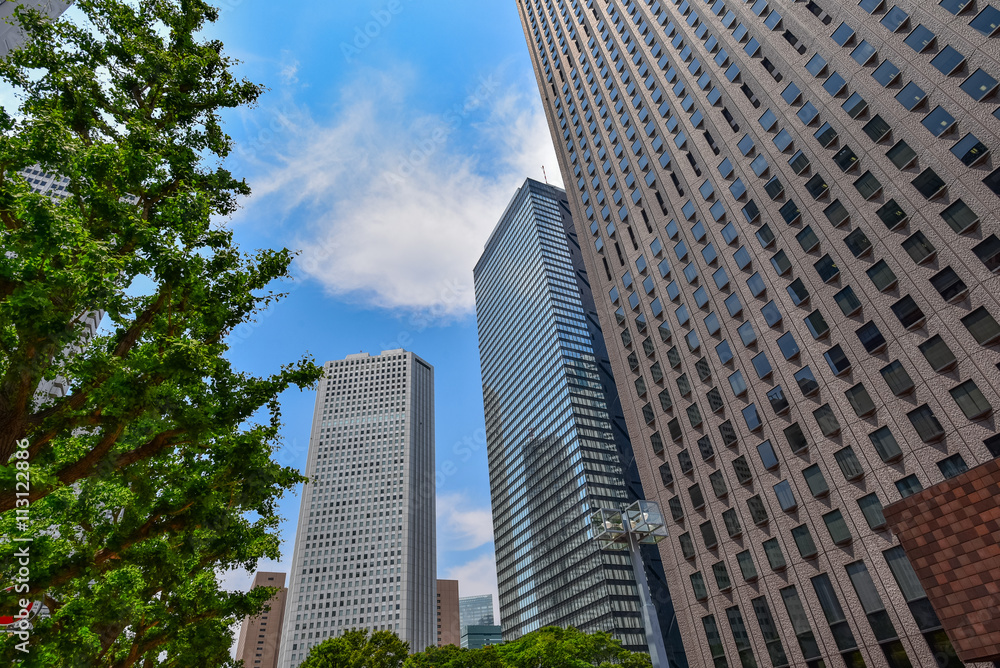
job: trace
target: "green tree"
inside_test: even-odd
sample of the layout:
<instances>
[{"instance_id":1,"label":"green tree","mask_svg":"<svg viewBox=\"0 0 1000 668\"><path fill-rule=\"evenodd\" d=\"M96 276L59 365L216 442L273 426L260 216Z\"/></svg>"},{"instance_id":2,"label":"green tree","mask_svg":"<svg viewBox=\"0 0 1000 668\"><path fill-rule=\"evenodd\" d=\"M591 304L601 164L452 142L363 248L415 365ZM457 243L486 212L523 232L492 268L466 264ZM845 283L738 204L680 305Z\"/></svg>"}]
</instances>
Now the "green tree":
<instances>
[{"instance_id":1,"label":"green tree","mask_svg":"<svg viewBox=\"0 0 1000 668\"><path fill-rule=\"evenodd\" d=\"M620 642L606 632L584 633L574 628L545 627L498 647L499 654L509 668L584 668L618 666L626 666L630 668L649 668L651 663L648 655L631 652L622 648Z\"/></svg>"},{"instance_id":2,"label":"green tree","mask_svg":"<svg viewBox=\"0 0 1000 668\"><path fill-rule=\"evenodd\" d=\"M506 668L506 664L501 660L496 647L492 646L474 650L449 645L441 648L430 646L423 652L410 656L405 663L405 668Z\"/></svg>"},{"instance_id":3,"label":"green tree","mask_svg":"<svg viewBox=\"0 0 1000 668\"><path fill-rule=\"evenodd\" d=\"M338 637L331 638L312 648L305 660L300 664L300 668L402 668L409 652L409 645L390 631L375 631L369 636L367 630L351 630Z\"/></svg>"},{"instance_id":4,"label":"green tree","mask_svg":"<svg viewBox=\"0 0 1000 668\"><path fill-rule=\"evenodd\" d=\"M24 666L230 666L231 623L260 610L271 590L234 594L220 589L217 571L237 567L253 570L260 558L279 559L277 499L304 478L273 461L280 426L279 395L287 389L312 387L322 370L306 357L261 378L238 371L226 359L228 333L280 297L267 286L287 276L292 254L286 249L242 253L220 220L231 214L250 188L221 166L233 145L220 124L222 111L254 105L263 88L234 76L220 42L203 38L201 30L219 14L203 0L77 0L86 22L50 21L33 11L16 11L30 40L0 64L0 77L18 94L19 110L0 110L0 536L0 580L13 582L17 566L15 537L31 537L29 591L0 593L0 609L10 614L19 598L44 599L53 614L35 625L26 655L16 649L17 635L0 637L0 661L22 660ZM34 192L19 171L33 166L66 179L66 198L56 199ZM106 313L99 335L84 343L81 315L98 308ZM67 396L38 400L39 382L59 376L67 380ZM16 476L25 461L30 468L30 497L19 499ZM17 502L31 500L27 516L16 514Z\"/></svg>"},{"instance_id":5,"label":"green tree","mask_svg":"<svg viewBox=\"0 0 1000 668\"><path fill-rule=\"evenodd\" d=\"M432 647L407 659L405 668L607 668L621 666L627 668L651 668L651 661L647 654L631 652L622 648L620 642L607 633L601 632L586 634L574 628L544 627L509 643L472 650L449 646L441 648Z\"/></svg>"}]
</instances>

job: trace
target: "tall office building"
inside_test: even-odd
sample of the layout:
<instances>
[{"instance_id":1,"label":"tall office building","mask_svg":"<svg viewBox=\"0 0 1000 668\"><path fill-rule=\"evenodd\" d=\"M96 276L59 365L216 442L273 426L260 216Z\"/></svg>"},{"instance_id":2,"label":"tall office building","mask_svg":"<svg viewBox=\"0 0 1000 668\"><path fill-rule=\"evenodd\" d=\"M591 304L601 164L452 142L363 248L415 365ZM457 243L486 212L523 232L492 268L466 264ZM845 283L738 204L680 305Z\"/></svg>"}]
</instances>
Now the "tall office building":
<instances>
[{"instance_id":1,"label":"tall office building","mask_svg":"<svg viewBox=\"0 0 1000 668\"><path fill-rule=\"evenodd\" d=\"M0 58L4 57L11 50L23 44L24 36L18 27L13 25L14 17L14 10L18 5L37 9L46 15L55 18L59 16L68 8L71 3L57 0L19 0L15 1L5 0L0 0Z\"/></svg>"},{"instance_id":2,"label":"tall office building","mask_svg":"<svg viewBox=\"0 0 1000 668\"><path fill-rule=\"evenodd\" d=\"M984 443L995 431L992 407L1000 405L997 359L1000 251L996 216L1000 179L991 150L1000 145L998 4L987 0L754 0L517 0L520 16L573 211L645 490L664 507L671 536L660 546L691 665L955 666L960 664L897 539L887 529L881 507L997 455Z\"/></svg>"},{"instance_id":3,"label":"tall office building","mask_svg":"<svg viewBox=\"0 0 1000 668\"><path fill-rule=\"evenodd\" d=\"M489 239L474 272L501 616L504 638L508 641L546 625L612 632L628 648L645 652L646 640L630 558L625 554L602 552L588 534L588 514L597 507L619 508L642 495L594 306L563 190L528 179L515 195ZM647 573L673 665L686 666L679 638L673 633L673 612L656 549L646 554Z\"/></svg>"},{"instance_id":4,"label":"tall office building","mask_svg":"<svg viewBox=\"0 0 1000 668\"><path fill-rule=\"evenodd\" d=\"M459 584L457 580L439 580L437 582L436 596L437 600L436 608L437 614L437 646L442 647L449 645L459 646L461 641L461 633L459 601Z\"/></svg>"},{"instance_id":5,"label":"tall office building","mask_svg":"<svg viewBox=\"0 0 1000 668\"><path fill-rule=\"evenodd\" d=\"M254 579L253 588L259 587L278 588L278 592L268 601L266 610L256 617L247 617L242 621L235 660L242 660L245 668L277 668L287 592L285 585L286 573L258 572Z\"/></svg>"},{"instance_id":6,"label":"tall office building","mask_svg":"<svg viewBox=\"0 0 1000 668\"><path fill-rule=\"evenodd\" d=\"M460 622L460 626L463 628L470 625L494 625L494 617L493 596L491 594L466 597L459 598Z\"/></svg>"},{"instance_id":7,"label":"tall office building","mask_svg":"<svg viewBox=\"0 0 1000 668\"><path fill-rule=\"evenodd\" d=\"M410 644L411 651L420 651L436 643L435 623L436 553L434 477L434 369L413 353L398 349L371 356L366 353L353 354L340 361L327 362L318 389L305 474L309 479L303 490L284 625L280 665L285 668L298 666L313 646L352 629L391 630Z\"/></svg>"}]
</instances>

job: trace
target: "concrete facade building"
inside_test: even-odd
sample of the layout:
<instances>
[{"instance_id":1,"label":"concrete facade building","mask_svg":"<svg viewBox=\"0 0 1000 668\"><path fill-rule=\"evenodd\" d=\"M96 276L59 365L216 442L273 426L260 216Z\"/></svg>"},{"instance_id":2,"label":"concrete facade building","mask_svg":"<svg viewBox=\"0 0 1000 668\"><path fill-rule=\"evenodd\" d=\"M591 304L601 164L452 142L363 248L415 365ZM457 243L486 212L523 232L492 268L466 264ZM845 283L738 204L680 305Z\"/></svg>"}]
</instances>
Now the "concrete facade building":
<instances>
[{"instance_id":1,"label":"concrete facade building","mask_svg":"<svg viewBox=\"0 0 1000 668\"><path fill-rule=\"evenodd\" d=\"M459 582L455 580L442 580L438 579L436 596L437 602L437 646L442 647L449 645L459 646L461 638L459 591Z\"/></svg>"},{"instance_id":2,"label":"concrete facade building","mask_svg":"<svg viewBox=\"0 0 1000 668\"><path fill-rule=\"evenodd\" d=\"M601 551L589 532L589 512L598 507L621 508L642 494L594 306L563 190L528 179L515 195L489 239L474 272L502 628L505 640L512 640L547 625L611 632L629 649L645 651L646 642L636 583L628 555ZM658 553L652 549L645 563L673 666L686 666L679 637L674 634L673 613Z\"/></svg>"},{"instance_id":3,"label":"concrete facade building","mask_svg":"<svg viewBox=\"0 0 1000 668\"><path fill-rule=\"evenodd\" d=\"M934 610L915 616L892 572L899 545L883 518L882 507L994 457L984 442L996 433L992 409L1000 404L998 359L1000 242L996 215L1000 182L993 151L1000 145L998 3L985 0L851 0L516 0L562 170L644 488L665 510L671 535L660 547L689 658L694 666L960 666L958 657Z\"/></svg>"},{"instance_id":4,"label":"concrete facade building","mask_svg":"<svg viewBox=\"0 0 1000 668\"><path fill-rule=\"evenodd\" d=\"M434 368L412 353L400 349L385 351L375 357L364 352L326 363L315 406L306 471L309 481L303 489L281 648L281 668L296 668L314 645L351 629L392 630L418 652L435 643L436 538L434 484Z\"/></svg>"},{"instance_id":5,"label":"concrete facade building","mask_svg":"<svg viewBox=\"0 0 1000 668\"><path fill-rule=\"evenodd\" d=\"M267 603L268 608L259 616L245 618L242 622L235 659L243 661L245 668L277 668L287 592L285 585L286 573L259 572L255 575L253 587L274 587L280 589Z\"/></svg>"},{"instance_id":6,"label":"concrete facade building","mask_svg":"<svg viewBox=\"0 0 1000 668\"><path fill-rule=\"evenodd\" d=\"M466 597L459 598L460 620L460 626L463 628L470 625L485 625L489 626L494 624L494 615L493 596L491 594Z\"/></svg>"}]
</instances>

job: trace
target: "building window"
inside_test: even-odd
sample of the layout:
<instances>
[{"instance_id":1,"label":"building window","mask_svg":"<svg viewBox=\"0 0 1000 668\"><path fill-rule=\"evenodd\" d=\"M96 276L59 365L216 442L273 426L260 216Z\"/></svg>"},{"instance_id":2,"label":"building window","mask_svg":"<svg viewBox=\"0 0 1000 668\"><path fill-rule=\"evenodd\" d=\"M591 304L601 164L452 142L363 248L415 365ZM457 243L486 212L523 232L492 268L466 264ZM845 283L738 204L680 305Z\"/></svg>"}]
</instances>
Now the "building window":
<instances>
[{"instance_id":1,"label":"building window","mask_svg":"<svg viewBox=\"0 0 1000 668\"><path fill-rule=\"evenodd\" d=\"M880 260L866 271L867 274L875 286L880 291L884 291L890 289L896 285L898 281L895 274L884 260Z\"/></svg>"},{"instance_id":2,"label":"building window","mask_svg":"<svg viewBox=\"0 0 1000 668\"><path fill-rule=\"evenodd\" d=\"M723 474L721 470L715 470L709 477L710 483L712 487L713 491L717 498L725 497L728 493L728 491Z\"/></svg>"},{"instance_id":3,"label":"building window","mask_svg":"<svg viewBox=\"0 0 1000 668\"><path fill-rule=\"evenodd\" d=\"M887 463L895 461L902 457L902 452L896 440L888 426L884 426L869 434L869 437L875 449L883 461Z\"/></svg>"},{"instance_id":4,"label":"building window","mask_svg":"<svg viewBox=\"0 0 1000 668\"><path fill-rule=\"evenodd\" d=\"M802 472L811 493L817 498L825 496L829 493L829 488L819 464L814 464L806 468Z\"/></svg>"},{"instance_id":5,"label":"building window","mask_svg":"<svg viewBox=\"0 0 1000 668\"><path fill-rule=\"evenodd\" d=\"M847 446L834 454L836 460L843 474L848 481L860 478L864 475L864 471L851 446Z\"/></svg>"},{"instance_id":6,"label":"building window","mask_svg":"<svg viewBox=\"0 0 1000 668\"><path fill-rule=\"evenodd\" d=\"M986 399L973 380L970 379L950 390L950 394L962 410L966 417L973 420L982 418L988 415L992 412L992 407Z\"/></svg>"},{"instance_id":7,"label":"building window","mask_svg":"<svg viewBox=\"0 0 1000 668\"><path fill-rule=\"evenodd\" d=\"M796 454L803 452L808 446L808 442L798 422L797 422L783 430L784 436L792 452Z\"/></svg>"},{"instance_id":8,"label":"building window","mask_svg":"<svg viewBox=\"0 0 1000 668\"><path fill-rule=\"evenodd\" d=\"M942 372L948 370L958 362L954 354L944 341L940 335L935 335L917 347L928 362L933 370L937 372Z\"/></svg>"},{"instance_id":9,"label":"building window","mask_svg":"<svg viewBox=\"0 0 1000 668\"><path fill-rule=\"evenodd\" d=\"M922 325L926 319L924 314L915 301L910 295L906 295L899 300L891 305L891 309L903 326L907 329L913 329Z\"/></svg>"},{"instance_id":10,"label":"building window","mask_svg":"<svg viewBox=\"0 0 1000 668\"><path fill-rule=\"evenodd\" d=\"M742 533L741 524L737 513L734 508L730 508L722 513L722 515L729 537L734 538Z\"/></svg>"},{"instance_id":11,"label":"building window","mask_svg":"<svg viewBox=\"0 0 1000 668\"><path fill-rule=\"evenodd\" d=\"M834 299L845 316L850 317L862 309L862 303L853 290L851 286L847 286L834 295Z\"/></svg>"},{"instance_id":12,"label":"building window","mask_svg":"<svg viewBox=\"0 0 1000 668\"><path fill-rule=\"evenodd\" d=\"M707 599L708 593L704 580L704 578L701 572L696 572L690 576L692 587L694 593L695 599L699 601Z\"/></svg>"},{"instance_id":13,"label":"building window","mask_svg":"<svg viewBox=\"0 0 1000 668\"><path fill-rule=\"evenodd\" d=\"M990 345L1000 340L1000 326L991 314L983 307L979 307L961 319L963 324L969 331L980 345Z\"/></svg>"},{"instance_id":14,"label":"building window","mask_svg":"<svg viewBox=\"0 0 1000 668\"><path fill-rule=\"evenodd\" d=\"M846 391L845 395L852 407L858 417L864 417L875 412L876 407L868 392L862 383L858 383Z\"/></svg>"},{"instance_id":15,"label":"building window","mask_svg":"<svg viewBox=\"0 0 1000 668\"><path fill-rule=\"evenodd\" d=\"M863 659L857 650L858 646L852 631L841 606L829 576L825 573L810 579L838 648L841 652L847 666L855 666L863 663Z\"/></svg>"},{"instance_id":16,"label":"building window","mask_svg":"<svg viewBox=\"0 0 1000 668\"><path fill-rule=\"evenodd\" d=\"M792 537L802 558L809 559L813 558L817 556L817 549L807 525L803 524L792 529Z\"/></svg>"},{"instance_id":17,"label":"building window","mask_svg":"<svg viewBox=\"0 0 1000 668\"><path fill-rule=\"evenodd\" d=\"M718 544L717 538L711 521L706 521L699 526L700 530L706 549L714 549Z\"/></svg>"},{"instance_id":18,"label":"building window","mask_svg":"<svg viewBox=\"0 0 1000 668\"><path fill-rule=\"evenodd\" d=\"M814 417L824 436L832 437L840 433L841 427L830 404L825 404L813 412Z\"/></svg>"},{"instance_id":19,"label":"building window","mask_svg":"<svg viewBox=\"0 0 1000 668\"><path fill-rule=\"evenodd\" d=\"M728 591L731 587L731 583L725 563L726 562L720 561L712 565L713 574L719 591Z\"/></svg>"},{"instance_id":20,"label":"building window","mask_svg":"<svg viewBox=\"0 0 1000 668\"><path fill-rule=\"evenodd\" d=\"M715 668L724 668L729 665L727 664L724 648L714 615L708 615L702 619L703 624L711 656L713 660Z\"/></svg>"},{"instance_id":21,"label":"building window","mask_svg":"<svg viewBox=\"0 0 1000 668\"><path fill-rule=\"evenodd\" d=\"M895 485L902 498L906 498L924 489L916 476L912 474L896 481Z\"/></svg>"},{"instance_id":22,"label":"building window","mask_svg":"<svg viewBox=\"0 0 1000 668\"><path fill-rule=\"evenodd\" d=\"M926 403L907 413L907 416L922 441L927 442L934 442L944 436L944 429L933 413L929 406Z\"/></svg>"},{"instance_id":23,"label":"building window","mask_svg":"<svg viewBox=\"0 0 1000 668\"><path fill-rule=\"evenodd\" d=\"M823 519L834 543L838 545L842 545L852 542L852 536L841 511L837 509L823 515Z\"/></svg>"},{"instance_id":24,"label":"building window","mask_svg":"<svg viewBox=\"0 0 1000 668\"><path fill-rule=\"evenodd\" d=\"M936 254L936 249L921 231L917 230L912 235L902 242L902 246L912 260L918 264L929 262Z\"/></svg>"},{"instance_id":25,"label":"building window","mask_svg":"<svg viewBox=\"0 0 1000 668\"><path fill-rule=\"evenodd\" d=\"M691 486L688 490L692 505L692 507L696 510L703 508L705 504L704 497L700 489L699 483Z\"/></svg>"},{"instance_id":26,"label":"building window","mask_svg":"<svg viewBox=\"0 0 1000 668\"><path fill-rule=\"evenodd\" d=\"M747 484L753 480L753 476L750 468L744 456L742 455L732 461L733 469L738 481L742 484Z\"/></svg>"},{"instance_id":27,"label":"building window","mask_svg":"<svg viewBox=\"0 0 1000 668\"><path fill-rule=\"evenodd\" d=\"M797 503L788 480L784 480L773 486L774 493L783 511L788 512L795 510Z\"/></svg>"},{"instance_id":28,"label":"building window","mask_svg":"<svg viewBox=\"0 0 1000 668\"><path fill-rule=\"evenodd\" d=\"M766 524L769 520L765 504L764 504L759 495L755 495L747 500L748 509L755 524L760 525Z\"/></svg>"},{"instance_id":29,"label":"building window","mask_svg":"<svg viewBox=\"0 0 1000 668\"><path fill-rule=\"evenodd\" d=\"M786 562L777 538L772 538L762 543L770 568L775 571L782 571L786 566Z\"/></svg>"},{"instance_id":30,"label":"building window","mask_svg":"<svg viewBox=\"0 0 1000 668\"><path fill-rule=\"evenodd\" d=\"M952 478L965 472L969 469L962 456L956 453L938 462L937 465L945 479Z\"/></svg>"},{"instance_id":31,"label":"building window","mask_svg":"<svg viewBox=\"0 0 1000 668\"><path fill-rule=\"evenodd\" d=\"M764 641L773 668L783 668L789 665L787 657L783 649L778 631L765 597L764 596L750 600L761 631L761 637Z\"/></svg>"},{"instance_id":32,"label":"building window","mask_svg":"<svg viewBox=\"0 0 1000 668\"><path fill-rule=\"evenodd\" d=\"M689 533L686 532L678 536L678 540L681 548L682 554L686 560L691 560L695 558L695 547Z\"/></svg>"},{"instance_id":33,"label":"building window","mask_svg":"<svg viewBox=\"0 0 1000 668\"><path fill-rule=\"evenodd\" d=\"M869 526L873 530L878 530L884 528L887 523L883 513L883 506L876 493L872 493L858 499L858 504Z\"/></svg>"}]
</instances>

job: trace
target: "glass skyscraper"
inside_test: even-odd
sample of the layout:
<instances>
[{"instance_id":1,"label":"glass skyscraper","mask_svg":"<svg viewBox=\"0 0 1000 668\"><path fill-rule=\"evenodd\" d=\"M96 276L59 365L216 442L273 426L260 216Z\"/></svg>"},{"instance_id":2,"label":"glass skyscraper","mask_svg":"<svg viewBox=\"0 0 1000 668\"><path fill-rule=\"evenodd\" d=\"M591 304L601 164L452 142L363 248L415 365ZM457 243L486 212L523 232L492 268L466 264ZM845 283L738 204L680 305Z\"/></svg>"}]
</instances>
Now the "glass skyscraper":
<instances>
[{"instance_id":1,"label":"glass skyscraper","mask_svg":"<svg viewBox=\"0 0 1000 668\"><path fill-rule=\"evenodd\" d=\"M397 348L374 356L362 352L324 365L324 376L319 382L305 473L309 480L303 489L286 604L279 667L296 668L315 645L351 629L390 630L409 643L412 652L422 651L436 642L436 541L434 475L434 369L415 354Z\"/></svg>"},{"instance_id":2,"label":"glass skyscraper","mask_svg":"<svg viewBox=\"0 0 1000 668\"><path fill-rule=\"evenodd\" d=\"M645 492L664 507L671 537L660 546L689 660L696 666L960 666L957 656L882 511L882 507L998 455L994 407L999 405L1000 242L997 217L1000 176L992 151L1000 145L1000 4L990 0L516 0L578 232Z\"/></svg>"},{"instance_id":3,"label":"glass skyscraper","mask_svg":"<svg viewBox=\"0 0 1000 668\"><path fill-rule=\"evenodd\" d=\"M528 179L517 192L488 241L474 272L499 587L501 623L506 640L548 625L613 632L628 648L645 651L646 643L635 581L627 554L601 552L588 534L587 515L595 507L621 507L641 494L604 347L563 190ZM653 550L646 567L674 666L686 665L673 622L673 612L659 560Z\"/></svg>"},{"instance_id":4,"label":"glass skyscraper","mask_svg":"<svg viewBox=\"0 0 1000 668\"><path fill-rule=\"evenodd\" d=\"M459 598L460 626L465 627L471 625L494 625L494 617L493 598L492 594L476 596L464 597Z\"/></svg>"}]
</instances>

